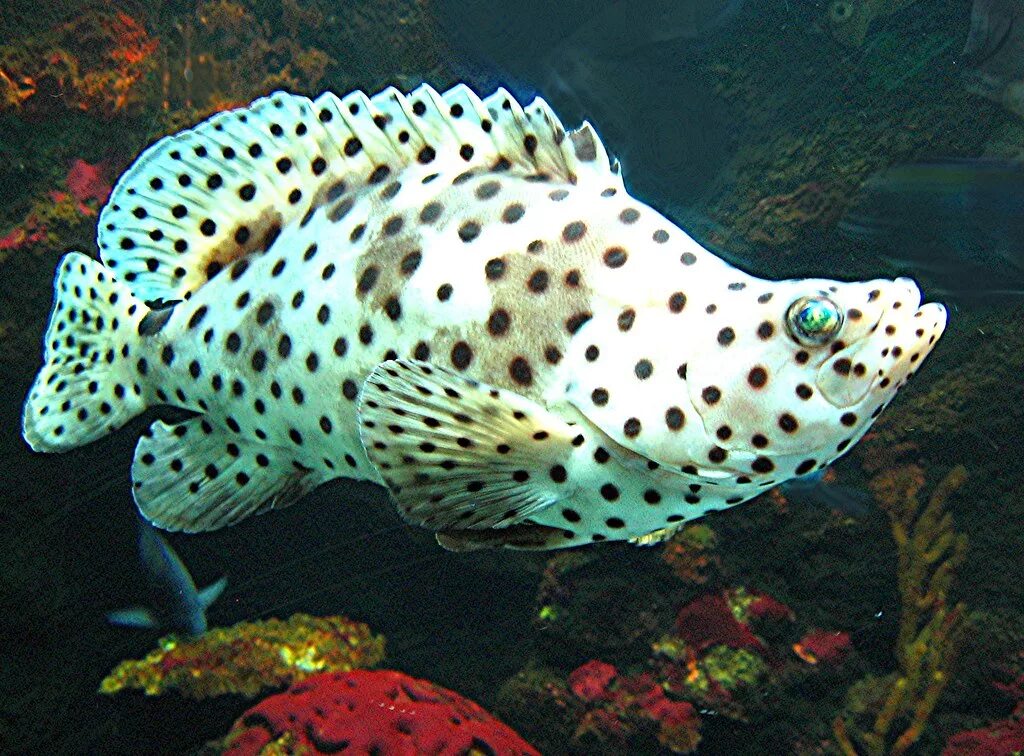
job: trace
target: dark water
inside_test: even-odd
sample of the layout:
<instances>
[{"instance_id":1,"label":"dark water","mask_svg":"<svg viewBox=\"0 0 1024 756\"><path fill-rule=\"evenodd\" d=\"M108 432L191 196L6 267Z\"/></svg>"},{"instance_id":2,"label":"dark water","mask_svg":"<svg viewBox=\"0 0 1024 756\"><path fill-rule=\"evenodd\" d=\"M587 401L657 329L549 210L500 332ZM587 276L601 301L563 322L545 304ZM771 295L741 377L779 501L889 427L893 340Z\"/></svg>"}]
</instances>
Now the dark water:
<instances>
[{"instance_id":1,"label":"dark water","mask_svg":"<svg viewBox=\"0 0 1024 756\"><path fill-rule=\"evenodd\" d=\"M755 273L775 278L914 275L926 291L954 289L961 239L931 266L854 243L836 228L864 181L881 169L929 158L1024 160L1022 115L963 87L960 54L972 9L968 0L933 0L873 19L862 45L843 45L829 31L830 2L693 2L694 15L652 24L669 3L609 3L307 2L26 3L7 4L0 20L0 299L2 494L0 518L0 750L13 753L190 753L223 734L253 701L231 696L196 702L176 696L100 695L98 684L121 659L144 657L162 633L110 627L104 612L145 601L129 472L136 438L160 413L148 413L112 436L63 455L32 455L20 437L21 404L37 369L56 262L71 247L94 252L96 197L68 200L75 160L97 167L109 185L152 140L280 87L310 95L432 83L439 91L462 79L484 94L505 85L522 101L543 95L567 125L588 119L622 163L627 187L721 255ZM659 546L602 545L581 549L576 563L541 552L444 552L429 532L405 525L381 488L335 481L290 507L211 534L167 536L200 587L226 574L229 587L207 614L211 627L302 612L355 618L388 638L385 666L444 685L485 706L545 753L672 753L655 720L622 702L584 702L565 689L570 672L593 658L614 664L623 676L647 673L669 686L651 645L672 633L677 611L703 596L758 591L789 606L793 620L749 624L763 643L760 677L726 698L669 690L672 700L692 702L701 721L699 753L843 753L833 723L843 720L858 753L891 753L900 734L918 727L910 753L940 753L955 733L991 725L1021 712L1024 639L1022 444L1024 349L1019 298L1007 294L1005 271L988 277L974 266L968 290L950 301L950 327L925 367L858 447L837 465L838 484L864 491L901 468L922 476L921 503L957 464L969 477L943 504L949 539L965 536L964 558L948 561L949 583L924 609L908 609L899 580L926 581L935 570L902 566L885 505L852 516L791 497L785 506L768 497L703 520L717 537L701 582L673 575ZM910 698L873 752L864 745L896 676L915 671L898 631L907 611L947 682L927 716L913 720L928 680L913 676ZM848 633L851 649L837 662L806 663L791 649L815 629ZM964 622L955 643L920 634L941 610ZM603 707L619 725L585 732L586 715ZM1010 722L996 753L1012 753L1024 729Z\"/></svg>"}]
</instances>

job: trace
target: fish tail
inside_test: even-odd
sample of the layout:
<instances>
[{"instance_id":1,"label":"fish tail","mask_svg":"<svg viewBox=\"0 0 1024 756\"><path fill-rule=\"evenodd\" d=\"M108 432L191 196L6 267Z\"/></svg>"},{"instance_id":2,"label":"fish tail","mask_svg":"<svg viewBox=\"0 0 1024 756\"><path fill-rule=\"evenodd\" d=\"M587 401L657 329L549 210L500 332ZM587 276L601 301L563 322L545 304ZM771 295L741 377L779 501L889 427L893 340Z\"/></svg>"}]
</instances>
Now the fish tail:
<instances>
[{"instance_id":1,"label":"fish tail","mask_svg":"<svg viewBox=\"0 0 1024 756\"><path fill-rule=\"evenodd\" d=\"M41 452L61 452L89 443L122 426L146 407L145 387L140 385L146 362L135 353L138 342L134 337L138 324L149 310L106 266L79 252L71 252L63 258L56 274L54 303L44 341L43 365L30 391L23 410L23 436L33 450Z\"/></svg>"}]
</instances>

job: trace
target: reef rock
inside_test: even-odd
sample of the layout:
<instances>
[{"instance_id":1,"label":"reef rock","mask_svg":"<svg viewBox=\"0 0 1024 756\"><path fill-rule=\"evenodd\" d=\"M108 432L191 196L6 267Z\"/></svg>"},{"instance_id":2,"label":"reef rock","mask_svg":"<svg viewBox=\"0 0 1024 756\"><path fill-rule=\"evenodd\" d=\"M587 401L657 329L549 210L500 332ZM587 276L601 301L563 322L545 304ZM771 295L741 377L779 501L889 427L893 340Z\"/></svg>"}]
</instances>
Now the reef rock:
<instances>
[{"instance_id":1,"label":"reef rock","mask_svg":"<svg viewBox=\"0 0 1024 756\"><path fill-rule=\"evenodd\" d=\"M254 696L264 689L285 687L322 672L339 672L377 665L384 657L384 637L373 634L365 624L338 617L316 617L297 613L286 620L273 619L239 623L229 628L213 628L200 636L186 640L170 635L161 639L158 647L143 659L122 661L101 683L100 692L112 695L126 688L142 689L147 695L159 695L174 689L186 697L198 699L227 694Z\"/></svg>"}]
</instances>

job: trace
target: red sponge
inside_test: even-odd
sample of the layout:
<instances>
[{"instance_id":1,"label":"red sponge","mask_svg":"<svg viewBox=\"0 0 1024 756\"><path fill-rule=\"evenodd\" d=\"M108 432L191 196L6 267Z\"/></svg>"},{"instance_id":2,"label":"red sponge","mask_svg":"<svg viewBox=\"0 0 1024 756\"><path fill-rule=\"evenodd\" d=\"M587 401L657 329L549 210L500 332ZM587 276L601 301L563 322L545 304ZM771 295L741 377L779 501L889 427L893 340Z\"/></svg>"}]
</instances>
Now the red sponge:
<instances>
[{"instance_id":1,"label":"red sponge","mask_svg":"<svg viewBox=\"0 0 1024 756\"><path fill-rule=\"evenodd\" d=\"M415 679L399 672L382 670L356 670L342 673L327 673L311 677L280 694L269 697L248 710L235 725L227 739L225 754L243 756L260 754L263 748L271 744L284 745L291 752L408 755L425 753L438 754L527 754L539 756L538 752L511 729L473 702L451 691L424 680Z\"/></svg>"}]
</instances>

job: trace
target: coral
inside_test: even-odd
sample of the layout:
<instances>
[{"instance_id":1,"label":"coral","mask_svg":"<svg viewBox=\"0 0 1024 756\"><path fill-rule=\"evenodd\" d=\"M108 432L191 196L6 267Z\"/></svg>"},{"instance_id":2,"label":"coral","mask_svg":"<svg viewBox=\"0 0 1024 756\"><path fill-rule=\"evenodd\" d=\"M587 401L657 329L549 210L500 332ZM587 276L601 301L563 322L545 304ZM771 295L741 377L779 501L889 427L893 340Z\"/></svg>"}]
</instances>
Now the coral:
<instances>
[{"instance_id":1,"label":"coral","mask_svg":"<svg viewBox=\"0 0 1024 756\"><path fill-rule=\"evenodd\" d=\"M815 630L806 634L797 642L793 644L792 649L797 656L809 664L816 664L835 665L841 663L847 656L852 648L852 640L849 632Z\"/></svg>"},{"instance_id":2,"label":"coral","mask_svg":"<svg viewBox=\"0 0 1024 756\"><path fill-rule=\"evenodd\" d=\"M108 172L106 165L102 163L94 165L88 163L80 159L75 159L65 179L68 190L78 204L78 209L83 215L92 216L96 215L98 208L106 202L111 190L111 185L106 176Z\"/></svg>"},{"instance_id":3,"label":"coral","mask_svg":"<svg viewBox=\"0 0 1024 756\"><path fill-rule=\"evenodd\" d=\"M16 227L0 239L0 253L14 250L43 241L47 236L45 227L41 226L38 219L35 215L29 215L22 226Z\"/></svg>"},{"instance_id":4,"label":"coral","mask_svg":"<svg viewBox=\"0 0 1024 756\"><path fill-rule=\"evenodd\" d=\"M243 714L223 743L224 753L233 756L282 753L322 754L351 749L353 753L432 754L540 754L512 730L476 704L451 691L429 682L390 670L358 670L315 675L284 692L265 699Z\"/></svg>"},{"instance_id":5,"label":"coral","mask_svg":"<svg viewBox=\"0 0 1024 756\"><path fill-rule=\"evenodd\" d=\"M568 679L568 685L573 694L583 702L589 703L606 698L608 694L608 685L619 674L614 666L597 660L592 660L582 665L572 672Z\"/></svg>"},{"instance_id":6,"label":"coral","mask_svg":"<svg viewBox=\"0 0 1024 756\"><path fill-rule=\"evenodd\" d=\"M801 185L790 193L771 196L759 201L749 216L749 222L753 225L748 237L753 241L774 246L789 244L796 238L802 227L812 225L826 227L836 222L842 214L848 201L847 194L835 184L824 182L809 182Z\"/></svg>"},{"instance_id":7,"label":"coral","mask_svg":"<svg viewBox=\"0 0 1024 756\"><path fill-rule=\"evenodd\" d=\"M751 618L773 622L792 621L796 616L791 608L769 595L761 593L752 595L752 599L745 607L746 612Z\"/></svg>"},{"instance_id":8,"label":"coral","mask_svg":"<svg viewBox=\"0 0 1024 756\"><path fill-rule=\"evenodd\" d=\"M570 690L587 706L574 733L574 740L582 744L592 739L602 744L610 743L624 745L628 739L652 724L657 725L657 740L665 748L674 753L692 753L700 741L699 727L700 721L691 703L669 699L662 688L651 675L623 676L611 665L598 661L590 661L573 671L569 677Z\"/></svg>"},{"instance_id":9,"label":"coral","mask_svg":"<svg viewBox=\"0 0 1024 756\"><path fill-rule=\"evenodd\" d=\"M951 516L943 510L948 497L966 481L966 470L958 465L938 484L923 509L916 495L925 483L922 469L910 465L881 473L872 482L872 491L889 516L898 556L897 577L902 606L896 645L897 672L884 678L869 677L851 689L846 713L834 721L834 737L843 754L903 754L918 740L946 684L966 624L963 604L947 605L947 596L955 571L964 559L967 540L953 529Z\"/></svg>"},{"instance_id":10,"label":"coral","mask_svg":"<svg viewBox=\"0 0 1024 756\"><path fill-rule=\"evenodd\" d=\"M0 262L10 252L30 247L66 243L81 235L88 219L96 215L100 206L105 202L111 188L107 177L107 166L103 163L91 164L76 158L63 181L64 189L52 189L34 203L19 225L0 238Z\"/></svg>"},{"instance_id":11,"label":"coral","mask_svg":"<svg viewBox=\"0 0 1024 756\"><path fill-rule=\"evenodd\" d=\"M48 112L60 106L89 111L106 119L136 109L144 103L144 89L141 85L148 74L155 70L156 39L151 38L140 21L123 12L95 8L78 15L72 20L13 46L0 46L0 109L26 109L38 112Z\"/></svg>"},{"instance_id":12,"label":"coral","mask_svg":"<svg viewBox=\"0 0 1024 756\"><path fill-rule=\"evenodd\" d=\"M1013 756L1024 752L1024 670L1024 652L1020 652L1012 667L1013 678L1009 683L993 682L994 688L1013 699L1015 706L1009 717L997 721L985 727L958 733L949 739L941 756Z\"/></svg>"},{"instance_id":13,"label":"coral","mask_svg":"<svg viewBox=\"0 0 1024 756\"><path fill-rule=\"evenodd\" d=\"M651 662L657 678L666 691L709 708L714 708L721 714L737 719L744 718L744 710L737 698L768 678L769 666L764 657L748 649L736 649L723 645L713 646L702 654L697 654L677 637L667 636L652 645L653 655Z\"/></svg>"},{"instance_id":14,"label":"coral","mask_svg":"<svg viewBox=\"0 0 1024 756\"><path fill-rule=\"evenodd\" d=\"M676 635L684 641L697 653L715 645L722 645L738 649L749 649L760 652L766 649L747 624L738 620L725 593L706 593L682 607L677 615L675 627Z\"/></svg>"},{"instance_id":15,"label":"coral","mask_svg":"<svg viewBox=\"0 0 1024 756\"><path fill-rule=\"evenodd\" d=\"M340 617L316 617L297 613L286 620L243 622L228 628L215 628L196 638L185 640L172 635L161 639L158 648L140 660L123 661L101 682L100 692L110 695L127 688L141 689L148 695L158 695L175 689L183 696L200 699L230 693L253 697L263 689L281 687L298 682L320 672L343 671L378 665L384 655L384 638L372 634L366 625Z\"/></svg>"},{"instance_id":16,"label":"coral","mask_svg":"<svg viewBox=\"0 0 1024 756\"><path fill-rule=\"evenodd\" d=\"M713 529L704 523L696 523L682 528L665 544L661 552L662 558L671 568L676 577L685 582L695 584L704 584L708 579L708 573L720 567L720 558L713 552L717 546L717 537Z\"/></svg>"},{"instance_id":17,"label":"coral","mask_svg":"<svg viewBox=\"0 0 1024 756\"><path fill-rule=\"evenodd\" d=\"M1024 710L1009 718L998 721L986 727L959 733L950 738L941 756L1019 756L1024 750Z\"/></svg>"},{"instance_id":18,"label":"coral","mask_svg":"<svg viewBox=\"0 0 1024 756\"><path fill-rule=\"evenodd\" d=\"M709 687L714 686L716 690L723 691L731 696L741 689L749 688L767 678L768 666L763 657L747 649L735 649L724 646L716 646L700 658L698 665L699 672Z\"/></svg>"},{"instance_id":19,"label":"coral","mask_svg":"<svg viewBox=\"0 0 1024 756\"><path fill-rule=\"evenodd\" d=\"M665 636L653 644L650 663L658 680L667 691L735 718L742 718L745 714L738 698L768 678L774 651L752 630L751 623L770 625L793 620L790 608L766 594L736 588L702 595L683 606L677 616L674 634Z\"/></svg>"}]
</instances>

